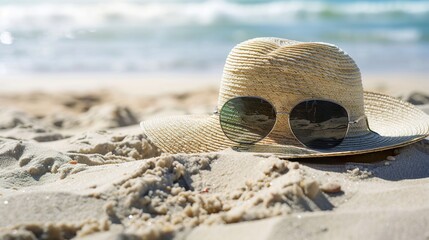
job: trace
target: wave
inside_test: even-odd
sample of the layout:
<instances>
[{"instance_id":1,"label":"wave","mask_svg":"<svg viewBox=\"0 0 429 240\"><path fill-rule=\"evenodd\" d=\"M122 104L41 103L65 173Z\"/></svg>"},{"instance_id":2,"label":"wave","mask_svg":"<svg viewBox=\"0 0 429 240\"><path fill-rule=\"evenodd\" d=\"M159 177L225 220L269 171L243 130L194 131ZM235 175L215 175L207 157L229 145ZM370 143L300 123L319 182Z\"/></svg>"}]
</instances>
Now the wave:
<instances>
[{"instance_id":1,"label":"wave","mask_svg":"<svg viewBox=\"0 0 429 240\"><path fill-rule=\"evenodd\" d=\"M96 1L90 1L77 3L49 1L25 1L26 4L13 3L7 2L0 5L0 29L35 27L49 28L61 25L71 28L94 27L123 23L139 25L143 24L161 26L167 25L176 26L193 24L200 25L227 24L283 24L306 20L320 20L336 18L341 19L362 19L362 17L377 17L377 19L411 19L420 18L429 19L429 2L414 1L400 2L387 2L383 1L365 2L308 1L269 2L251 1L188 1L184 2L170 1L106 1L102 2Z\"/></svg>"}]
</instances>

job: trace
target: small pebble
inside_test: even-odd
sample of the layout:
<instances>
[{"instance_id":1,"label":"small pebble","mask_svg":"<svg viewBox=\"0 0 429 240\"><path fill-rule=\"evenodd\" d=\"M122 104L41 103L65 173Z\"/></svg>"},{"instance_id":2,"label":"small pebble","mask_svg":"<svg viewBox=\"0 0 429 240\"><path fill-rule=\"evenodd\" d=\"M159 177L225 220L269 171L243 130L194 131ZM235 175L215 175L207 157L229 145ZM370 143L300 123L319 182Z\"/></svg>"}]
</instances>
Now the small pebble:
<instances>
[{"instance_id":1,"label":"small pebble","mask_svg":"<svg viewBox=\"0 0 429 240\"><path fill-rule=\"evenodd\" d=\"M392 163L388 162L385 162L384 165L386 166L388 166Z\"/></svg>"},{"instance_id":2,"label":"small pebble","mask_svg":"<svg viewBox=\"0 0 429 240\"><path fill-rule=\"evenodd\" d=\"M393 161L397 159L393 156L387 156L387 158L386 159L390 161Z\"/></svg>"},{"instance_id":3,"label":"small pebble","mask_svg":"<svg viewBox=\"0 0 429 240\"><path fill-rule=\"evenodd\" d=\"M68 162L71 164L75 164L79 163L75 160L72 160Z\"/></svg>"},{"instance_id":4,"label":"small pebble","mask_svg":"<svg viewBox=\"0 0 429 240\"><path fill-rule=\"evenodd\" d=\"M316 181L308 180L306 181L301 182L301 187L303 188L305 195L309 197L310 199L314 199L319 193L320 192L319 188L319 184Z\"/></svg>"},{"instance_id":5,"label":"small pebble","mask_svg":"<svg viewBox=\"0 0 429 240\"><path fill-rule=\"evenodd\" d=\"M326 193L337 193L341 192L341 185L340 185L336 183L328 183L323 185L322 184L321 190Z\"/></svg>"},{"instance_id":6,"label":"small pebble","mask_svg":"<svg viewBox=\"0 0 429 240\"><path fill-rule=\"evenodd\" d=\"M349 170L350 173L356 176L360 174L360 169L359 168L355 168L351 170Z\"/></svg>"}]
</instances>

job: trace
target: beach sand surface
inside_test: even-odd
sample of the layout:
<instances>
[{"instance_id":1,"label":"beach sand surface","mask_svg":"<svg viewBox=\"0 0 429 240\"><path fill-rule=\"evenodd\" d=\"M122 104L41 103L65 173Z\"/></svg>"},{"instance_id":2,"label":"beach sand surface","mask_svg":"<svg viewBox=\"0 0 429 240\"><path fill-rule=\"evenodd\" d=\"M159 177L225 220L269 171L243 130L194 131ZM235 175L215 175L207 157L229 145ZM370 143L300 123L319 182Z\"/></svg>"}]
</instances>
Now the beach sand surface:
<instances>
[{"instance_id":1,"label":"beach sand surface","mask_svg":"<svg viewBox=\"0 0 429 240\"><path fill-rule=\"evenodd\" d=\"M394 151L362 156L362 162L351 162L357 159L346 157L334 163L321 159L302 161L283 160L269 154L238 153L229 149L211 153L170 155L161 152L144 134L138 125L140 121L159 116L210 113L216 105L220 76L188 75L170 76L11 76L0 80L0 132L0 239L253 239L429 239L429 141L425 140ZM362 77L365 89L386 93L423 104L419 108L428 111L428 104L424 105L429 89L424 76L403 76L373 75Z\"/></svg>"}]
</instances>

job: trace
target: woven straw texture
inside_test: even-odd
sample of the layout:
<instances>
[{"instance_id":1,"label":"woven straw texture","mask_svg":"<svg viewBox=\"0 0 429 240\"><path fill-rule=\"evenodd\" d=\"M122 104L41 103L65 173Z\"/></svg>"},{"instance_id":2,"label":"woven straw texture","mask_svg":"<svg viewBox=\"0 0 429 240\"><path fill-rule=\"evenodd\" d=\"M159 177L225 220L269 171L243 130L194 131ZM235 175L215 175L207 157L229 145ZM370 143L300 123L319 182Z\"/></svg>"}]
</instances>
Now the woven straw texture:
<instances>
[{"instance_id":1,"label":"woven straw texture","mask_svg":"<svg viewBox=\"0 0 429 240\"><path fill-rule=\"evenodd\" d=\"M411 105L388 96L363 91L359 69L351 57L336 46L324 43L305 43L275 38L256 38L244 42L236 46L230 53L226 61L218 99L218 109L229 99L239 96L257 96L266 99L272 103L278 112L289 112L300 101L310 99L323 99L335 101L347 109L352 121L364 115L368 120L351 125L345 140L338 146L332 149L319 151L305 148L296 140L291 131L287 114L278 114L276 123L270 135L257 144L243 147L229 140L221 130L218 115L190 116L181 116L153 119L146 121L141 124L150 140L167 153L191 153L216 151L231 147L241 151L276 153L285 157L291 158L357 154L382 150L402 146L419 140L429 135L429 116Z\"/></svg>"}]
</instances>

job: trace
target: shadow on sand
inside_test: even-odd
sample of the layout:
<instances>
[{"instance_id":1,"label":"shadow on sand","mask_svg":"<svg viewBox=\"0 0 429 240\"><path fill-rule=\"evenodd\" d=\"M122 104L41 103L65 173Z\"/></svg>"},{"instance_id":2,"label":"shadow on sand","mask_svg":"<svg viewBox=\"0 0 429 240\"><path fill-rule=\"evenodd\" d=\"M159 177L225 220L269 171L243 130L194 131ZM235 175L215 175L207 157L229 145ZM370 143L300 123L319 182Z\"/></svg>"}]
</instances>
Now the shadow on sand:
<instances>
[{"instance_id":1,"label":"shadow on sand","mask_svg":"<svg viewBox=\"0 0 429 240\"><path fill-rule=\"evenodd\" d=\"M375 177L391 181L396 181L410 179L417 179L429 177L429 141L424 140L410 146L399 149L399 155L395 156L397 151L393 150L349 156L332 157L322 158L308 158L299 160L300 163L312 168L324 171L335 172L341 173L355 168L364 169L370 172L372 177ZM388 156L394 156L395 160L386 160Z\"/></svg>"}]
</instances>

